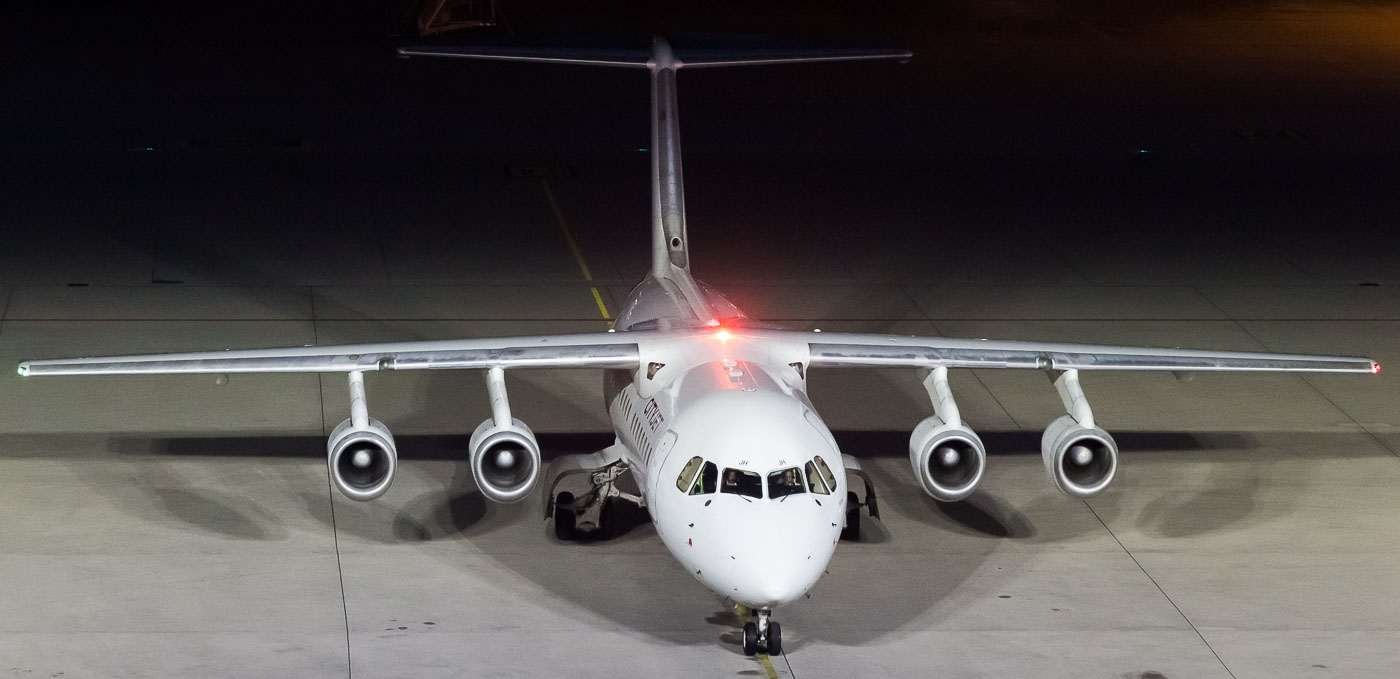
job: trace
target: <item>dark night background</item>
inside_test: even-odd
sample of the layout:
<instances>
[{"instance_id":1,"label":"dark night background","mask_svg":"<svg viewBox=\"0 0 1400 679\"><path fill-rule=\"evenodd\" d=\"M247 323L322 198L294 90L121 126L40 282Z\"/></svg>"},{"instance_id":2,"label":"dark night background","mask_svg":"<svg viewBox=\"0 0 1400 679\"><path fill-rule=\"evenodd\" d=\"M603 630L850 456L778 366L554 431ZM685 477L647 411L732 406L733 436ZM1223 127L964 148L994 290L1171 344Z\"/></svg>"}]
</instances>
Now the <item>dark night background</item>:
<instances>
[{"instance_id":1,"label":"dark night background","mask_svg":"<svg viewBox=\"0 0 1400 679\"><path fill-rule=\"evenodd\" d=\"M694 272L755 316L798 328L1369 356L1388 368L1378 376L1202 374L1188 384L1164 374L1097 373L1083 380L1097 419L1123 446L1121 473L1104 493L1082 502L1054 491L1037 450L1044 426L1064 411L1039 371L957 370L952 382L964 419L989 445L988 473L976 494L959 504L935 503L911 480L906 441L931 408L916 370L814 371L810 396L842 446L877 479L883 513L860 542L840 545L813 597L781 610L787 653L770 673L739 651L737 617L674 560L648 525L605 544L557 543L535 500L496 506L478 493L464 460L468 433L489 411L479 374L436 370L365 375L371 414L394 429L403 464L391 490L375 503L353 503L328 486L325 436L349 411L344 380L312 374L21 379L12 367L29 358L603 331L591 287L613 312L648 266L648 85L641 71L400 58L386 1L29 3L0 12L0 583L0 669L31 676L657 676L1230 677L1397 676L1400 452L1400 256L1400 2L1374 0L982 0L766 3L501 2L506 27L463 30L431 41L505 37L686 41L880 39L911 47L912 62L681 71L678 82ZM611 441L596 371L513 371L510 403L551 456ZM588 281L564 236L571 232L592 275Z\"/></svg>"},{"instance_id":2,"label":"dark night background","mask_svg":"<svg viewBox=\"0 0 1400 679\"><path fill-rule=\"evenodd\" d=\"M764 4L638 6L631 3L506 3L500 7L511 32L524 37L677 35L884 38L913 48L913 63L686 72L681 81L682 122L699 271L709 279L789 277L803 268L782 260L795 239L823 238L843 256L841 277L1038 282L1036 258L1061 259L1082 283L1171 282L1183 278L1251 283L1395 281L1396 172L1400 15L1391 3L1284 5L1266 2L1061 3L1030 1ZM180 233L190 243L156 251L146 273L113 264L112 248L128 251L158 239L172 198L210 205L250 196L235 177L287 173L319 183L298 193L310 212L354 197L314 194L416 173L427 183L512 163L569 165L584 182L604 176L636 177L635 192L614 183L590 209L580 237L592 252L618 246L618 283L629 283L644 265L645 161L647 89L640 75L624 71L394 59L391 21L383 2L150 3L11 9L0 31L0 161L4 167L4 228L27 245L0 253L0 278L16 283L281 278L290 283L335 281L337 275L258 272L255 261L222 262L217 272L187 270L231 237L278 251L316 247L294 235L327 230L289 215L281 224L231 224L233 234L211 235L212 223ZM715 244L739 233L758 233L757 252L734 259L714 252ZM377 238L396 238L393 214L377 214ZM863 257L881 238L902 244L890 252ZM58 276L64 258L94 264ZM473 28L435 40L470 41ZM1179 265L1162 265L1162 251L1179 256ZM448 277L500 278L462 270Z\"/></svg>"}]
</instances>

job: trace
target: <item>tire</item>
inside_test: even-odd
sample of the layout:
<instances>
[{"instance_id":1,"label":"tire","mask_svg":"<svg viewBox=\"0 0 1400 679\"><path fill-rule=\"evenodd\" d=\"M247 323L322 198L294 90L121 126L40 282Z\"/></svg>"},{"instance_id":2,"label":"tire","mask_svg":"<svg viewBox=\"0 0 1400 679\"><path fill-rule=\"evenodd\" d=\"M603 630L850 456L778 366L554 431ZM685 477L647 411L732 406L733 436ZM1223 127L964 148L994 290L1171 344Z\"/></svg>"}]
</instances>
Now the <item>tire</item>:
<instances>
[{"instance_id":1,"label":"tire","mask_svg":"<svg viewBox=\"0 0 1400 679\"><path fill-rule=\"evenodd\" d=\"M613 499L604 499L599 515L597 535L598 540L612 540L620 534L621 528L621 505Z\"/></svg>"},{"instance_id":2,"label":"tire","mask_svg":"<svg viewBox=\"0 0 1400 679\"><path fill-rule=\"evenodd\" d=\"M598 540L610 540L618 538L629 532L638 525L638 511L646 511L638 508L636 504L624 499L611 498L606 500L600 510L599 521Z\"/></svg>"},{"instance_id":3,"label":"tire","mask_svg":"<svg viewBox=\"0 0 1400 679\"><path fill-rule=\"evenodd\" d=\"M554 527L555 537L561 541L574 541L576 537L576 526L577 516L574 512L572 505L574 501L574 497L572 493L566 491L559 493L556 499L554 510Z\"/></svg>"},{"instance_id":4,"label":"tire","mask_svg":"<svg viewBox=\"0 0 1400 679\"><path fill-rule=\"evenodd\" d=\"M856 542L860 541L860 508L857 497L853 491L848 491L848 508L846 514L846 524L841 533L841 539L845 541Z\"/></svg>"},{"instance_id":5,"label":"tire","mask_svg":"<svg viewBox=\"0 0 1400 679\"><path fill-rule=\"evenodd\" d=\"M755 622L749 622L744 625L743 632L743 651L746 656L753 656L757 653L758 647L757 641L758 637L757 626Z\"/></svg>"},{"instance_id":6,"label":"tire","mask_svg":"<svg viewBox=\"0 0 1400 679\"><path fill-rule=\"evenodd\" d=\"M779 623L770 621L768 625L768 654L771 656L777 656L782 654L782 647L781 628Z\"/></svg>"}]
</instances>

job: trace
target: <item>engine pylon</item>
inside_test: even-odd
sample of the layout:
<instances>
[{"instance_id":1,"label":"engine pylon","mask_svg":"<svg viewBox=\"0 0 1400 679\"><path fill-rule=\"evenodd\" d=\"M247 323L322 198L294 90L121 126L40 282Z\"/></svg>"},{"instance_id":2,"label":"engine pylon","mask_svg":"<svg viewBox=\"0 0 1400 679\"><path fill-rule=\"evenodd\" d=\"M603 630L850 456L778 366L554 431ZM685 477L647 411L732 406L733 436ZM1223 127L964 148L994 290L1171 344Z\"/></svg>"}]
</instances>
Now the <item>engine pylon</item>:
<instances>
[{"instance_id":1,"label":"engine pylon","mask_svg":"<svg viewBox=\"0 0 1400 679\"><path fill-rule=\"evenodd\" d=\"M963 499L975 490L982 477L986 463L985 447L976 433L962 423L959 411L948 384L947 368L941 366L931 370L924 381L936 413L918 424L911 435L909 450L914 475L926 493L938 500L951 502Z\"/></svg>"},{"instance_id":2,"label":"engine pylon","mask_svg":"<svg viewBox=\"0 0 1400 679\"><path fill-rule=\"evenodd\" d=\"M1077 369L1049 374L1068 414L1057 419L1047 427L1042 437L1041 452L1047 472L1058 489L1072 497L1087 498L1099 493L1111 483L1117 471L1118 447L1110 434L1096 425L1091 408L1079 383Z\"/></svg>"},{"instance_id":3,"label":"engine pylon","mask_svg":"<svg viewBox=\"0 0 1400 679\"><path fill-rule=\"evenodd\" d=\"M362 372L352 371L348 375L350 394L351 416L333 430L327 442L328 470L334 484L348 498L359 501L368 501L379 497L387 491L395 475L397 464L396 446L392 435L384 424L368 416Z\"/></svg>"},{"instance_id":4,"label":"engine pylon","mask_svg":"<svg viewBox=\"0 0 1400 679\"><path fill-rule=\"evenodd\" d=\"M470 464L476 484L483 495L497 502L510 503L522 500L533 490L540 475L541 455L534 434L524 422L512 417L504 381L504 370L495 366L487 371L487 384L493 417L482 422L474 431L470 440Z\"/></svg>"}]
</instances>

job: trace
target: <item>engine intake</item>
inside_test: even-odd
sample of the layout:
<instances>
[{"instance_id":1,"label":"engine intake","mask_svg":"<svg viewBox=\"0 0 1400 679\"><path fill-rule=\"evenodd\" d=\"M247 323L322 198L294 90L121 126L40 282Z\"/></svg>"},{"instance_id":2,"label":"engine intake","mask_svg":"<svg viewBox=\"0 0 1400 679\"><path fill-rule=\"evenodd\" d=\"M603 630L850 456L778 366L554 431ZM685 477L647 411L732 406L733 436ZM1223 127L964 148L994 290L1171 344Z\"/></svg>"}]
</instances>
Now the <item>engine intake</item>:
<instances>
[{"instance_id":1,"label":"engine intake","mask_svg":"<svg viewBox=\"0 0 1400 679\"><path fill-rule=\"evenodd\" d=\"M1073 417L1066 415L1055 420L1044 432L1041 446L1043 461L1052 480L1062 492L1077 498L1088 498L1102 491L1113 480L1117 466L1118 448L1112 437L1101 428L1081 426Z\"/></svg>"},{"instance_id":2,"label":"engine intake","mask_svg":"<svg viewBox=\"0 0 1400 679\"><path fill-rule=\"evenodd\" d=\"M393 479L397 464L396 446L392 434L380 421L370 418L365 425L356 428L352 419L347 419L334 429L328 440L328 466L332 480L338 489L348 498L359 501L368 501L379 497L387 491Z\"/></svg>"},{"instance_id":3,"label":"engine intake","mask_svg":"<svg viewBox=\"0 0 1400 679\"><path fill-rule=\"evenodd\" d=\"M497 425L494 419L487 419L476 428L470 439L470 464L476 484L484 495L496 502L511 503L525 498L532 490L539 477L541 462L539 447L532 431L520 419L512 418L509 425Z\"/></svg>"},{"instance_id":4,"label":"engine intake","mask_svg":"<svg viewBox=\"0 0 1400 679\"><path fill-rule=\"evenodd\" d=\"M940 501L955 501L963 499L972 493L982 478L986 462L985 448L977 434L965 426L951 426L936 416L932 416L922 421L914 430L910 440L910 458L915 476L926 493Z\"/></svg>"}]
</instances>

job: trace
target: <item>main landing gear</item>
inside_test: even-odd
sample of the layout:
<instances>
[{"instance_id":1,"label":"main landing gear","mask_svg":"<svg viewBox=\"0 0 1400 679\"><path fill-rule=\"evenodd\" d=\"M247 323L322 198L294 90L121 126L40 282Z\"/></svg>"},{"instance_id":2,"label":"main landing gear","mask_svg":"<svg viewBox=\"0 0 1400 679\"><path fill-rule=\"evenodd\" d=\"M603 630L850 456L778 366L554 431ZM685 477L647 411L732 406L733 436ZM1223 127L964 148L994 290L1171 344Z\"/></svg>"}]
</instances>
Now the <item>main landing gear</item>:
<instances>
[{"instance_id":1,"label":"main landing gear","mask_svg":"<svg viewBox=\"0 0 1400 679\"><path fill-rule=\"evenodd\" d=\"M840 540L851 542L859 542L861 533L860 510L861 504L857 495L854 491L848 491L847 495L848 499L845 522L840 535Z\"/></svg>"},{"instance_id":2,"label":"main landing gear","mask_svg":"<svg viewBox=\"0 0 1400 679\"><path fill-rule=\"evenodd\" d=\"M847 491L847 498L845 522L840 535L841 540L851 542L859 542L861 537L861 521L860 508L865 507L872 518L879 518L879 507L874 483L868 475L861 469L859 461L849 455L843 455L843 464L848 482L853 483L855 479L859 479L864 487L864 501L853 489Z\"/></svg>"},{"instance_id":3,"label":"main landing gear","mask_svg":"<svg viewBox=\"0 0 1400 679\"><path fill-rule=\"evenodd\" d=\"M576 497L573 492L563 491L553 498L552 509L555 537L562 541L572 541L580 539L610 540L624 533L636 525L636 513L641 504L641 498L621 490L617 487L617 482L629 468L624 462L617 462L591 472L590 477L593 488L581 497Z\"/></svg>"},{"instance_id":4,"label":"main landing gear","mask_svg":"<svg viewBox=\"0 0 1400 679\"><path fill-rule=\"evenodd\" d=\"M761 650L768 655L782 655L781 629L780 624L771 620L771 611L767 609L759 609L754 612L755 619L745 624L743 630L743 650L746 656L753 656Z\"/></svg>"}]
</instances>

